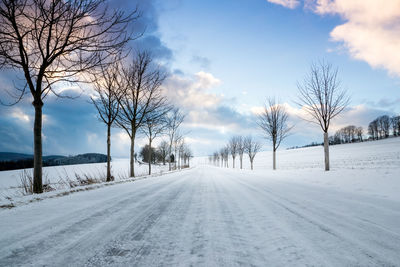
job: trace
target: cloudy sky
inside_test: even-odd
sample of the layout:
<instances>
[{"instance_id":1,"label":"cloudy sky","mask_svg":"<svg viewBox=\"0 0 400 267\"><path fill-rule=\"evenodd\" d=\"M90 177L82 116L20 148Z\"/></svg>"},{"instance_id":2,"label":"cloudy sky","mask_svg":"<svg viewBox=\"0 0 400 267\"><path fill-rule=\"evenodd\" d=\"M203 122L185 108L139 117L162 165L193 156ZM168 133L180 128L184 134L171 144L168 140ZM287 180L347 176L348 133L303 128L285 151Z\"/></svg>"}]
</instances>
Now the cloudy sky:
<instances>
[{"instance_id":1,"label":"cloudy sky","mask_svg":"<svg viewBox=\"0 0 400 267\"><path fill-rule=\"evenodd\" d=\"M308 124L300 119L300 108L295 104L297 93L296 83L304 78L312 62L323 58L338 67L341 84L351 94L351 104L342 116L336 119L331 128L331 133L342 126L353 124L364 127L377 116L385 114L392 115L400 113L400 5L400 0L377 1L373 0L204 0L139 0L133 1L111 0L110 4L112 8L133 9L137 3L143 15L133 28L139 32L146 28L144 36L130 44L132 47L149 49L171 73L164 85L169 98L187 114L183 127L195 155L206 155L223 144L231 136L237 134L262 136L255 123L255 115L268 97L275 97L285 104L290 115L290 123L295 126L291 136L283 143L283 148L322 140L322 135L317 125ZM86 94L82 93L81 97L75 100L47 98L44 107L44 154L57 154L70 155L88 152L106 152L105 126L98 121L95 109L90 105ZM0 151L31 153L33 144L33 115L32 100L28 94L23 101L12 107L0 106ZM127 157L129 152L129 138L119 129L113 129L112 151L113 157ZM15 73L3 69L0 73L0 96L5 97L4 89L12 89L15 82ZM141 146L146 142L140 138L137 146ZM266 140L264 149L270 149Z\"/></svg>"}]
</instances>

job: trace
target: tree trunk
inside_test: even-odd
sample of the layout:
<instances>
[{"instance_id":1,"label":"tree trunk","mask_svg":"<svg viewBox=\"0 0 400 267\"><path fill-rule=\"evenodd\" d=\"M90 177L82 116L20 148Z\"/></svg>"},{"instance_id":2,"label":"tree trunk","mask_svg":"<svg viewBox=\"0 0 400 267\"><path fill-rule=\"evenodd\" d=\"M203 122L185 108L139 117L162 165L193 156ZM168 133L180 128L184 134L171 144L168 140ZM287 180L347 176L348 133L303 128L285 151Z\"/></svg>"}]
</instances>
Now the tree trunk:
<instances>
[{"instance_id":1,"label":"tree trunk","mask_svg":"<svg viewBox=\"0 0 400 267\"><path fill-rule=\"evenodd\" d=\"M34 160L33 181L33 193L43 193L42 178L42 111L43 103L39 98L39 101L34 101L33 104L35 109L34 130Z\"/></svg>"},{"instance_id":2,"label":"tree trunk","mask_svg":"<svg viewBox=\"0 0 400 267\"><path fill-rule=\"evenodd\" d=\"M168 153L169 155L168 156L169 158L168 163L169 167L169 171L173 170L170 168L172 168L171 163L172 148L172 145L170 145Z\"/></svg>"},{"instance_id":3,"label":"tree trunk","mask_svg":"<svg viewBox=\"0 0 400 267\"><path fill-rule=\"evenodd\" d=\"M111 133L111 125L109 124L107 124L107 177L106 181L109 182L111 181L111 168L110 163L111 159L110 152L111 143L110 139Z\"/></svg>"},{"instance_id":4,"label":"tree trunk","mask_svg":"<svg viewBox=\"0 0 400 267\"><path fill-rule=\"evenodd\" d=\"M240 156L240 169L244 168L243 167L243 156Z\"/></svg>"},{"instance_id":5,"label":"tree trunk","mask_svg":"<svg viewBox=\"0 0 400 267\"><path fill-rule=\"evenodd\" d=\"M135 177L134 166L134 146L135 136L135 132L132 128L131 136L131 140L130 155L130 177Z\"/></svg>"},{"instance_id":6,"label":"tree trunk","mask_svg":"<svg viewBox=\"0 0 400 267\"><path fill-rule=\"evenodd\" d=\"M324 132L324 148L325 164L325 171L329 171L330 170L329 157L329 145L328 132Z\"/></svg>"},{"instance_id":7,"label":"tree trunk","mask_svg":"<svg viewBox=\"0 0 400 267\"><path fill-rule=\"evenodd\" d=\"M274 148L273 153L273 170L276 170L276 151Z\"/></svg>"},{"instance_id":8,"label":"tree trunk","mask_svg":"<svg viewBox=\"0 0 400 267\"><path fill-rule=\"evenodd\" d=\"M251 170L253 170L253 160L251 160Z\"/></svg>"},{"instance_id":9,"label":"tree trunk","mask_svg":"<svg viewBox=\"0 0 400 267\"><path fill-rule=\"evenodd\" d=\"M233 158L233 170L235 167L235 157L231 157Z\"/></svg>"},{"instance_id":10,"label":"tree trunk","mask_svg":"<svg viewBox=\"0 0 400 267\"><path fill-rule=\"evenodd\" d=\"M151 175L151 155L152 157L151 144L152 142L150 138L149 142L149 146L148 159L148 174Z\"/></svg>"}]
</instances>

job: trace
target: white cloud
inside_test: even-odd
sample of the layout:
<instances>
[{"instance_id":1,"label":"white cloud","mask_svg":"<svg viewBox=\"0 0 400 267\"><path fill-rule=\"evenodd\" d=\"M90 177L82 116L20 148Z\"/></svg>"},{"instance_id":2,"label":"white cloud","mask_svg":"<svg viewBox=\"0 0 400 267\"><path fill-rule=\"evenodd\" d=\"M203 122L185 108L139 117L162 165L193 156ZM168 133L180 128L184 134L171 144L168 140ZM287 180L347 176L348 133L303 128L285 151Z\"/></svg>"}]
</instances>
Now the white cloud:
<instances>
[{"instance_id":1,"label":"white cloud","mask_svg":"<svg viewBox=\"0 0 400 267\"><path fill-rule=\"evenodd\" d=\"M349 54L353 58L367 62L372 68L385 68L390 74L400 76L400 0L387 0L383 1L373 0L304 0L304 7L320 15L338 15L346 22L335 27L330 34L332 41L341 43L340 48L346 50ZM278 4L292 9L298 6L299 1L279 0L266 0L272 3Z\"/></svg>"},{"instance_id":2,"label":"white cloud","mask_svg":"<svg viewBox=\"0 0 400 267\"><path fill-rule=\"evenodd\" d=\"M365 61L373 67L379 67L384 68L392 74L400 75L400 10L400 0L387 0L383 1L369 0L318 0L310 7L317 13L322 15L327 14L335 14L340 16L347 22L334 28L330 34L333 41L342 43L349 53L353 58Z\"/></svg>"},{"instance_id":3,"label":"white cloud","mask_svg":"<svg viewBox=\"0 0 400 267\"><path fill-rule=\"evenodd\" d=\"M201 71L197 73L193 76L189 76L173 75L167 79L164 85L164 91L167 96L171 101L179 106L192 109L198 107L208 108L217 106L221 101L221 97L214 93L210 92L210 89L216 87L221 84L221 81L213 76L212 74Z\"/></svg>"},{"instance_id":4,"label":"white cloud","mask_svg":"<svg viewBox=\"0 0 400 267\"><path fill-rule=\"evenodd\" d=\"M299 4L299 0L267 0L267 1L272 3L281 5L288 8L292 9L296 8Z\"/></svg>"},{"instance_id":5,"label":"white cloud","mask_svg":"<svg viewBox=\"0 0 400 267\"><path fill-rule=\"evenodd\" d=\"M11 117L15 118L21 122L28 123L31 121L30 117L19 108L14 108L12 112L11 113Z\"/></svg>"}]
</instances>

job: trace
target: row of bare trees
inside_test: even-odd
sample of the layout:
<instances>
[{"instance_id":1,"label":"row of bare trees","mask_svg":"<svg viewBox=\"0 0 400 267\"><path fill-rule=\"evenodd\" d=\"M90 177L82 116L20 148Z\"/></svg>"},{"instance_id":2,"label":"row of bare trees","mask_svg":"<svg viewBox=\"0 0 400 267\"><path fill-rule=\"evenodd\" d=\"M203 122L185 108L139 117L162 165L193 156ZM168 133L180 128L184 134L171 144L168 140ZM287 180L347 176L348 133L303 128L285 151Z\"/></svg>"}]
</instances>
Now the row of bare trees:
<instances>
[{"instance_id":1,"label":"row of bare trees","mask_svg":"<svg viewBox=\"0 0 400 267\"><path fill-rule=\"evenodd\" d=\"M341 113L347 106L350 100L346 91L342 87L338 77L338 69L333 67L330 63L324 61L320 61L311 65L310 72L305 77L303 82L299 82L297 86L299 92L297 104L302 110L304 114L303 119L309 122L314 123L320 126L323 132L325 169L327 172L330 168L329 157L329 146L330 142L328 134L329 128L333 119ZM272 143L273 161L273 169L276 170L276 152L282 142L289 134L293 127L288 125L288 113L284 105L281 104L271 97L265 104L262 112L258 115L257 122L265 138ZM217 165L221 162L221 166L228 167L228 154L231 153L234 167L237 148L234 136L229 144L218 152L209 157L209 161ZM346 132L346 138L353 140L353 135L362 138L362 129L351 126L341 132ZM348 138L347 130L351 130L349 136ZM257 146L257 153L261 146Z\"/></svg>"},{"instance_id":2,"label":"row of bare trees","mask_svg":"<svg viewBox=\"0 0 400 267\"><path fill-rule=\"evenodd\" d=\"M215 166L219 166L229 168L229 158L232 157L232 167L235 168L235 164L237 156L239 156L240 165L240 169L244 168L243 167L243 158L244 154L247 154L249 158L252 171L253 169L253 164L256 154L260 151L261 147L261 143L256 140L251 136L244 137L242 136L233 136L225 146L218 151L214 152L212 156L209 156L209 164L213 163Z\"/></svg>"},{"instance_id":3,"label":"row of bare trees","mask_svg":"<svg viewBox=\"0 0 400 267\"><path fill-rule=\"evenodd\" d=\"M388 138L390 134L390 130L392 130L392 135L395 136L400 136L400 116L388 117L390 116L384 115L376 118L376 119L369 123L368 128L368 135L369 133L371 139L374 140L385 138Z\"/></svg>"},{"instance_id":4,"label":"row of bare trees","mask_svg":"<svg viewBox=\"0 0 400 267\"><path fill-rule=\"evenodd\" d=\"M129 53L127 43L143 35L129 30L141 14L137 9L129 13L108 8L105 1L79 0L62 1L58 0L0 0L0 67L14 70L23 77L24 85L15 88L15 92L7 92L17 100L9 105L18 103L29 91L33 99L32 104L35 110L34 129L34 156L33 193L42 193L42 112L45 98L50 94L60 97L73 98L60 92L58 85L86 83L94 87L95 94L90 98L99 113L99 118L107 127L107 182L112 179L110 163L111 139L111 127L123 128L130 138L130 176L135 176L134 162L135 148L135 138L139 133L148 137L150 147L155 138L166 132L169 137L168 155L175 147L175 155L177 152L179 135L177 131L183 120L183 115L173 118L177 113L162 94L161 85L167 75L160 66L154 62L149 52L139 51L134 53L131 65L123 64Z\"/></svg>"},{"instance_id":5,"label":"row of bare trees","mask_svg":"<svg viewBox=\"0 0 400 267\"><path fill-rule=\"evenodd\" d=\"M180 160L182 155L187 155L189 150L186 145L182 133L178 130L185 117L179 109L169 104L167 99L163 93L161 86L167 75L158 64L154 63L150 53L146 51L137 51L130 65L125 67L122 62L115 61L114 64L102 69L102 76L95 83L95 88L96 94L91 99L99 114L100 120L107 125L107 181L112 180L110 165L110 143L111 127L115 126L124 130L130 136L130 176L135 177L135 143L136 137L140 134L147 137L148 143L148 149L145 161L148 162L148 173L151 174L152 151L152 146L156 138L163 136L167 136L169 140L163 143L162 152L168 159L171 171L171 155ZM187 157L183 157L186 163Z\"/></svg>"},{"instance_id":6,"label":"row of bare trees","mask_svg":"<svg viewBox=\"0 0 400 267\"><path fill-rule=\"evenodd\" d=\"M139 13L136 9L130 13L108 9L104 1L82 0L0 0L0 67L14 70L23 77L24 85L15 87L15 92L9 92L16 100L13 104L18 103L28 92L32 96L35 113L34 124L34 158L33 193L42 193L42 112L45 98L51 93L59 97L64 97L57 88L57 84L88 82L88 73L95 77L100 77L99 73L113 63L114 59L126 55L125 48L127 43L141 34L134 36L133 32L128 31L129 25L138 18ZM104 114L105 121L110 124L114 118L113 114Z\"/></svg>"}]
</instances>

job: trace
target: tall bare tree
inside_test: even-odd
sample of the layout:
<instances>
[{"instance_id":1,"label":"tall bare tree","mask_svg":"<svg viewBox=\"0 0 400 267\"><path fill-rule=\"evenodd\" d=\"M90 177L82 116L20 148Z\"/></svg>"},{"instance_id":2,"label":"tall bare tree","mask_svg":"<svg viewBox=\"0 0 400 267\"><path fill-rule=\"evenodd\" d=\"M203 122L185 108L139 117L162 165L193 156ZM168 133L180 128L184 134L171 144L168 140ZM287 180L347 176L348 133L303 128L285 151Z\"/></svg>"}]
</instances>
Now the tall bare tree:
<instances>
[{"instance_id":1,"label":"tall bare tree","mask_svg":"<svg viewBox=\"0 0 400 267\"><path fill-rule=\"evenodd\" d=\"M148 156L148 173L150 176L151 171L152 143L154 139L158 137L164 133L167 127L166 119L165 116L169 110L169 106L166 104L166 100L161 106L159 102L158 109L153 109L152 112L147 113L143 123L143 127L140 128L142 133L143 133L147 136L148 140L149 151Z\"/></svg>"},{"instance_id":2,"label":"tall bare tree","mask_svg":"<svg viewBox=\"0 0 400 267\"><path fill-rule=\"evenodd\" d=\"M263 111L258 117L258 124L262 130L266 138L272 142L273 150L273 170L276 170L276 151L280 145L283 140L288 136L289 132L292 128L288 126L287 122L288 118L288 114L284 106L278 103L274 99L270 98L267 102L264 107Z\"/></svg>"},{"instance_id":3,"label":"tall bare tree","mask_svg":"<svg viewBox=\"0 0 400 267\"><path fill-rule=\"evenodd\" d=\"M253 165L254 159L257 153L260 151L261 147L261 143L260 143L252 138L252 136L249 136L244 139L244 144L245 150L249 157L251 165L251 170L253 170Z\"/></svg>"},{"instance_id":4,"label":"tall bare tree","mask_svg":"<svg viewBox=\"0 0 400 267\"><path fill-rule=\"evenodd\" d=\"M100 66L101 71L101 75L97 80L96 78L93 85L96 95L91 97L91 101L95 107L97 111L99 116L99 120L107 125L107 181L112 181L111 170L111 129L119 112L119 102L121 95L120 85L121 81L120 69L118 63L117 63L113 65L104 66Z\"/></svg>"},{"instance_id":5,"label":"tall bare tree","mask_svg":"<svg viewBox=\"0 0 400 267\"><path fill-rule=\"evenodd\" d=\"M117 54L132 37L126 33L127 24L136 18L136 12L126 15L122 12L112 12L104 5L104 1L82 0L72 0L68 1L56 0L0 0L0 67L9 68L22 72L25 85L21 88L17 88L16 102L22 99L27 91L31 93L35 110L34 129L34 156L33 187L34 193L42 193L42 110L44 103L44 98L50 93L61 96L54 86L56 82L70 82L74 83L82 81L82 74L106 63L107 56Z\"/></svg>"},{"instance_id":6,"label":"tall bare tree","mask_svg":"<svg viewBox=\"0 0 400 267\"><path fill-rule=\"evenodd\" d=\"M233 163L233 168L235 168L235 160L238 153L238 148L239 144L238 141L239 141L237 136L233 136L229 141L229 145L228 143L230 153L232 157Z\"/></svg>"},{"instance_id":7,"label":"tall bare tree","mask_svg":"<svg viewBox=\"0 0 400 267\"><path fill-rule=\"evenodd\" d=\"M168 124L167 131L167 135L169 139L169 149L168 154L169 152L169 157L170 159L171 158L172 150L174 143L176 143L177 136L178 134L178 130L180 126L184 120L185 116L181 111L180 109L176 107L171 110L167 116L167 126ZM171 172L171 160L169 159L169 169ZM175 154L174 159L176 162L176 156Z\"/></svg>"},{"instance_id":8,"label":"tall bare tree","mask_svg":"<svg viewBox=\"0 0 400 267\"><path fill-rule=\"evenodd\" d=\"M298 104L312 118L303 118L306 120L319 125L323 131L324 141L325 169L327 172L330 168L329 159L329 141L328 132L331 120L341 113L345 109L349 102L349 98L346 92L342 87L338 78L338 68L333 68L331 64L324 61L320 61L311 65L310 73L306 77L303 82L297 85L299 91Z\"/></svg>"},{"instance_id":9,"label":"tall bare tree","mask_svg":"<svg viewBox=\"0 0 400 267\"><path fill-rule=\"evenodd\" d=\"M130 176L134 178L135 174L134 168L135 140L137 132L144 124L146 116L165 104L165 98L162 93L161 86L167 75L162 71L161 67L154 63L151 54L146 51L139 51L134 57L132 64L127 68L123 69L123 74L125 78L124 85L124 90L119 102L120 106L120 111L116 120L117 125L126 131L129 136L131 141L130 152Z\"/></svg>"}]
</instances>

